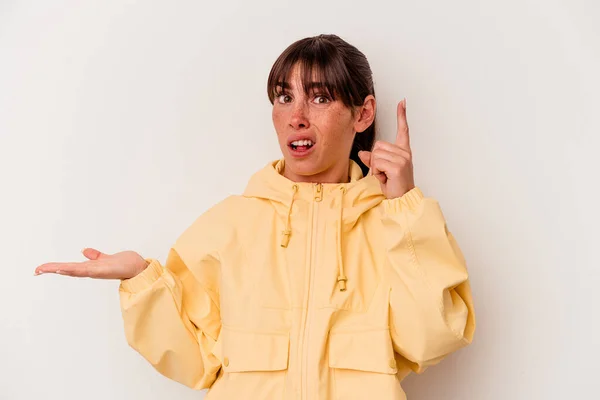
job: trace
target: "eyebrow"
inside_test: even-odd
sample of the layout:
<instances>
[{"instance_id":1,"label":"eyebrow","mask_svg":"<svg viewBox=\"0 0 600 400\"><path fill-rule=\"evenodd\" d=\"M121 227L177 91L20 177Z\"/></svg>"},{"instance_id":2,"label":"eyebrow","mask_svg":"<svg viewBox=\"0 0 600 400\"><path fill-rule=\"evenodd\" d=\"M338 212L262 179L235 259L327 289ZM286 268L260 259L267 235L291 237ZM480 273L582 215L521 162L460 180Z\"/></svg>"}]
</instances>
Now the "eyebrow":
<instances>
[{"instance_id":1,"label":"eyebrow","mask_svg":"<svg viewBox=\"0 0 600 400\"><path fill-rule=\"evenodd\" d=\"M308 88L309 90L315 88L323 88L327 86L322 82L309 82L308 84ZM282 82L280 81L276 83L276 86L279 86L283 88L284 89L290 89L290 85L286 82Z\"/></svg>"}]
</instances>

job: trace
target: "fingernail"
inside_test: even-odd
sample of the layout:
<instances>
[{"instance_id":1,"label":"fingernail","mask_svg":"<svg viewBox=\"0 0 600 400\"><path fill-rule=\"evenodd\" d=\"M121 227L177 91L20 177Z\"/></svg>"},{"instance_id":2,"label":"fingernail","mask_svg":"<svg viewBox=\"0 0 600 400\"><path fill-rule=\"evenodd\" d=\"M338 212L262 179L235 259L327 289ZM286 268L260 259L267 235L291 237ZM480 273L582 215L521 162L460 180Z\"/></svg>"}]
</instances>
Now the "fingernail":
<instances>
[{"instance_id":1,"label":"fingernail","mask_svg":"<svg viewBox=\"0 0 600 400\"><path fill-rule=\"evenodd\" d=\"M42 272L40 271L35 271L34 273L34 277L35 276L42 274Z\"/></svg>"},{"instance_id":2,"label":"fingernail","mask_svg":"<svg viewBox=\"0 0 600 400\"><path fill-rule=\"evenodd\" d=\"M82 248L81 251L82 255L83 254L86 248Z\"/></svg>"},{"instance_id":3,"label":"fingernail","mask_svg":"<svg viewBox=\"0 0 600 400\"><path fill-rule=\"evenodd\" d=\"M63 272L60 270L56 270L57 275L58 274L62 274Z\"/></svg>"}]
</instances>

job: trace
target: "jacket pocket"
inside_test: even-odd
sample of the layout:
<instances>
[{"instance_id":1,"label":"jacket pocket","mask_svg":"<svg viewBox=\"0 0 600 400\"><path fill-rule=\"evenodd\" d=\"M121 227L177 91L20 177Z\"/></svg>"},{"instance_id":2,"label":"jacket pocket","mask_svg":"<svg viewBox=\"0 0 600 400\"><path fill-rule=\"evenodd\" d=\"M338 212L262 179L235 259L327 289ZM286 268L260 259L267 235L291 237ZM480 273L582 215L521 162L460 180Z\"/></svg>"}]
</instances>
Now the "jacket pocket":
<instances>
[{"instance_id":1,"label":"jacket pocket","mask_svg":"<svg viewBox=\"0 0 600 400\"><path fill-rule=\"evenodd\" d=\"M289 333L277 332L261 332L249 331L223 326L222 353L223 368L225 372L268 371L275 371L286 370L288 366L289 344Z\"/></svg>"},{"instance_id":2,"label":"jacket pocket","mask_svg":"<svg viewBox=\"0 0 600 400\"><path fill-rule=\"evenodd\" d=\"M335 399L348 400L374 398L378 399L405 400L405 395L396 376L398 371L395 358L389 329L372 329L370 330L340 331L331 331L329 337L328 362L333 378L333 391Z\"/></svg>"},{"instance_id":3,"label":"jacket pocket","mask_svg":"<svg viewBox=\"0 0 600 400\"><path fill-rule=\"evenodd\" d=\"M285 394L285 389L289 356L289 332L264 332L248 331L223 325L215 349L215 355L222 361L223 377L210 390L207 399L239 399L243 398L272 399L282 399Z\"/></svg>"}]
</instances>

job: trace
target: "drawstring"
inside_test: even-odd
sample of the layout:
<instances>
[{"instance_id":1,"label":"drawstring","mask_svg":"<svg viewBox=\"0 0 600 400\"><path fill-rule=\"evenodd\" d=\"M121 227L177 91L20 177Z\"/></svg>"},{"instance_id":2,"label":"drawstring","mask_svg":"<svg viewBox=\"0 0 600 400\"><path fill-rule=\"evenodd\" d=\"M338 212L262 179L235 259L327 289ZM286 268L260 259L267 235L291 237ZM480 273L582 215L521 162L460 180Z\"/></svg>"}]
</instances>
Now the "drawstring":
<instances>
[{"instance_id":1,"label":"drawstring","mask_svg":"<svg viewBox=\"0 0 600 400\"><path fill-rule=\"evenodd\" d=\"M298 185L294 184L292 187L293 190L292 197L289 207L287 217L285 230L282 233L281 247L287 247L290 239L291 234L290 219L292 208L293 203L295 198L295 194L297 193L298 189Z\"/></svg>"},{"instance_id":2,"label":"drawstring","mask_svg":"<svg viewBox=\"0 0 600 400\"><path fill-rule=\"evenodd\" d=\"M337 260L339 271L337 281L340 287L340 291L345 291L346 287L347 277L345 276L342 257L342 242L343 212L343 197L346 192L346 189L343 185L340 189L339 212L337 235L336 239L337 241ZM285 230L282 231L281 247L287 248L290 239L291 233L290 219L293 203L295 199L295 196L298 190L298 185L295 184L292 186L293 190L291 201L288 210Z\"/></svg>"},{"instance_id":3,"label":"drawstring","mask_svg":"<svg viewBox=\"0 0 600 400\"><path fill-rule=\"evenodd\" d=\"M346 281L348 280L344 273L344 269L342 259L342 247L341 243L342 231L342 224L343 200L343 196L346 192L346 189L343 185L340 189L341 194L339 204L339 216L337 238L337 258L339 269L339 275L337 281L340 286L340 291L346 291Z\"/></svg>"}]
</instances>

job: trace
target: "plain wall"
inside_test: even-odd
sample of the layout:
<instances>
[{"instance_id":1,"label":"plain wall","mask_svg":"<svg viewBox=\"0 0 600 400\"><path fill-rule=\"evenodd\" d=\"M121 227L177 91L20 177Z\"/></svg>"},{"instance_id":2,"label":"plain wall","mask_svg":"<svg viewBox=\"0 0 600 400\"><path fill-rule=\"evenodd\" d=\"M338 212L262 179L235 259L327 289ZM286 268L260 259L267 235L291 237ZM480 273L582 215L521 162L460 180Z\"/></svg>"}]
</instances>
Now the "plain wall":
<instances>
[{"instance_id":1,"label":"plain wall","mask_svg":"<svg viewBox=\"0 0 600 400\"><path fill-rule=\"evenodd\" d=\"M589 399L597 396L600 264L597 257L599 216L599 125L600 13L597 1L302 1L205 2L197 1L4 1L0 3L0 243L3 264L0 282L0 399L198 399L204 396L161 376L126 343L118 304L118 282L33 274L35 266L48 261L84 261L79 249L92 246L109 253L130 249L164 261L172 241L204 210L229 194L242 192L251 174L280 155L266 93L266 78L275 58L294 40L323 33L336 33L365 53L374 71L380 132L386 140L394 140L396 103L406 96L416 183L427 195L437 199L468 261L478 320L475 342L422 375L409 377L404 384L410 400L474 400Z\"/></svg>"}]
</instances>

